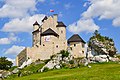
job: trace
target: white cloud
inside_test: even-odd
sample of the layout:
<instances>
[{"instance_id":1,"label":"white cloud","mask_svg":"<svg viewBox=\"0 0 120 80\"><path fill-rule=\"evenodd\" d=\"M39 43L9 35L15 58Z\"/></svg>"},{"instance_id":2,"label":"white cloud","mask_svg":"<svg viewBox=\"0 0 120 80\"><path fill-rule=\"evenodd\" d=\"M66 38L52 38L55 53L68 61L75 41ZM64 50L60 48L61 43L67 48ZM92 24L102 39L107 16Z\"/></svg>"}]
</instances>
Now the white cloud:
<instances>
[{"instance_id":1,"label":"white cloud","mask_svg":"<svg viewBox=\"0 0 120 80\"><path fill-rule=\"evenodd\" d=\"M65 9L69 9L73 6L69 3L68 3L64 5Z\"/></svg>"},{"instance_id":2,"label":"white cloud","mask_svg":"<svg viewBox=\"0 0 120 80\"><path fill-rule=\"evenodd\" d=\"M94 32L94 31L99 29L99 26L96 25L92 19L82 19L78 20L77 22L75 22L72 24L68 26L69 31L74 33L87 32L87 33L90 32Z\"/></svg>"},{"instance_id":3,"label":"white cloud","mask_svg":"<svg viewBox=\"0 0 120 80\"><path fill-rule=\"evenodd\" d=\"M14 67L16 64L15 59L7 58L7 60L11 61L13 64Z\"/></svg>"},{"instance_id":4,"label":"white cloud","mask_svg":"<svg viewBox=\"0 0 120 80\"><path fill-rule=\"evenodd\" d=\"M41 24L41 21L45 15L41 14L37 14L29 17L26 17L21 19L17 18L10 21L11 22L6 23L2 29L2 31L9 32L32 32L33 30L33 23L36 21L38 21L39 24Z\"/></svg>"},{"instance_id":5,"label":"white cloud","mask_svg":"<svg viewBox=\"0 0 120 80\"><path fill-rule=\"evenodd\" d=\"M10 33L8 38L0 38L0 44L11 44L13 42L17 41L19 39L12 33Z\"/></svg>"},{"instance_id":6,"label":"white cloud","mask_svg":"<svg viewBox=\"0 0 120 80\"><path fill-rule=\"evenodd\" d=\"M85 18L92 18L99 17L99 20L104 19L113 19L113 25L118 26L120 26L120 24L118 24L119 20L118 18L120 17L120 9L119 4L120 6L120 0L87 0L90 1L91 4L87 10L88 11L86 11L81 15Z\"/></svg>"},{"instance_id":7,"label":"white cloud","mask_svg":"<svg viewBox=\"0 0 120 80\"><path fill-rule=\"evenodd\" d=\"M116 18L113 20L113 25L116 27L120 26L120 17Z\"/></svg>"},{"instance_id":8,"label":"white cloud","mask_svg":"<svg viewBox=\"0 0 120 80\"><path fill-rule=\"evenodd\" d=\"M0 17L5 17L14 18L19 17L19 18L29 15L28 10L30 12L31 11L35 11L36 9L35 4L36 6L36 1L34 0L6 0L4 5L0 8Z\"/></svg>"},{"instance_id":9,"label":"white cloud","mask_svg":"<svg viewBox=\"0 0 120 80\"><path fill-rule=\"evenodd\" d=\"M86 11L82 13L82 18L77 21L74 23L70 25L69 26L68 30L75 33L84 32L82 31L91 32L95 30L98 30L99 28L99 26L98 26L94 23L93 18L98 18L99 20L104 19L109 19L113 20L112 24L117 27L119 26L120 28L120 9L119 4L120 6L120 0L87 0L87 4L86 2L83 6L86 6L86 4L90 5Z\"/></svg>"},{"instance_id":10,"label":"white cloud","mask_svg":"<svg viewBox=\"0 0 120 80\"><path fill-rule=\"evenodd\" d=\"M13 45L13 46L5 51L6 56L7 55L11 55L15 56L21 52L25 47L21 46L19 46Z\"/></svg>"}]
</instances>

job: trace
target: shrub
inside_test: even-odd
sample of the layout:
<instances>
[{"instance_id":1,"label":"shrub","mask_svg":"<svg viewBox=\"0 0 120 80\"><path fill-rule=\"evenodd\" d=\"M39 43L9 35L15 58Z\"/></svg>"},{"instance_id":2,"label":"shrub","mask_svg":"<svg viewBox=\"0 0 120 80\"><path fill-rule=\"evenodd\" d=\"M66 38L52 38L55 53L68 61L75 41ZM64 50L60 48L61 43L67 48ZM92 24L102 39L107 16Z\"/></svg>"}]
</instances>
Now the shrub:
<instances>
[{"instance_id":1,"label":"shrub","mask_svg":"<svg viewBox=\"0 0 120 80\"><path fill-rule=\"evenodd\" d=\"M74 60L70 60L69 62L70 64L74 64Z\"/></svg>"},{"instance_id":2,"label":"shrub","mask_svg":"<svg viewBox=\"0 0 120 80\"><path fill-rule=\"evenodd\" d=\"M43 71L44 72L46 72L50 69L47 67L45 67Z\"/></svg>"},{"instance_id":3,"label":"shrub","mask_svg":"<svg viewBox=\"0 0 120 80\"><path fill-rule=\"evenodd\" d=\"M43 63L47 64L51 59L47 59L43 61L45 62Z\"/></svg>"},{"instance_id":4,"label":"shrub","mask_svg":"<svg viewBox=\"0 0 120 80\"><path fill-rule=\"evenodd\" d=\"M18 67L16 66L14 66L10 68L9 71L12 71L16 68Z\"/></svg>"},{"instance_id":5,"label":"shrub","mask_svg":"<svg viewBox=\"0 0 120 80\"><path fill-rule=\"evenodd\" d=\"M62 60L64 57L68 57L70 53L68 51L62 50L61 50L59 54L62 54Z\"/></svg>"}]
</instances>

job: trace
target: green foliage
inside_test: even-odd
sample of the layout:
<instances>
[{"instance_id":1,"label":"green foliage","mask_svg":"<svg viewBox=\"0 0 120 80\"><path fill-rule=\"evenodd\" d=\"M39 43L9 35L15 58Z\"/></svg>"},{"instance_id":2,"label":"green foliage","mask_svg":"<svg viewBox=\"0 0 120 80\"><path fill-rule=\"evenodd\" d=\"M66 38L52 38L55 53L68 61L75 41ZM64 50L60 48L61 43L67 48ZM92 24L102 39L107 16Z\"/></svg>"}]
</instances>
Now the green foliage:
<instances>
[{"instance_id":1,"label":"green foliage","mask_svg":"<svg viewBox=\"0 0 120 80\"><path fill-rule=\"evenodd\" d=\"M13 64L11 61L7 60L7 57L0 57L0 69L5 70L6 70L10 69Z\"/></svg>"},{"instance_id":2,"label":"green foliage","mask_svg":"<svg viewBox=\"0 0 120 80\"><path fill-rule=\"evenodd\" d=\"M46 67L45 67L43 71L44 72L46 72L50 69Z\"/></svg>"},{"instance_id":3,"label":"green foliage","mask_svg":"<svg viewBox=\"0 0 120 80\"><path fill-rule=\"evenodd\" d=\"M14 66L10 68L9 71L12 71L16 68L18 67L16 66Z\"/></svg>"},{"instance_id":4,"label":"green foliage","mask_svg":"<svg viewBox=\"0 0 120 80\"><path fill-rule=\"evenodd\" d=\"M70 60L69 62L70 64L74 64L74 60Z\"/></svg>"},{"instance_id":5,"label":"green foliage","mask_svg":"<svg viewBox=\"0 0 120 80\"><path fill-rule=\"evenodd\" d=\"M47 59L43 61L45 62L43 63L47 64L51 59Z\"/></svg>"},{"instance_id":6,"label":"green foliage","mask_svg":"<svg viewBox=\"0 0 120 80\"><path fill-rule=\"evenodd\" d=\"M62 50L61 49L60 53L57 54L62 54L62 60L64 57L68 57L70 53L68 51Z\"/></svg>"}]
</instances>

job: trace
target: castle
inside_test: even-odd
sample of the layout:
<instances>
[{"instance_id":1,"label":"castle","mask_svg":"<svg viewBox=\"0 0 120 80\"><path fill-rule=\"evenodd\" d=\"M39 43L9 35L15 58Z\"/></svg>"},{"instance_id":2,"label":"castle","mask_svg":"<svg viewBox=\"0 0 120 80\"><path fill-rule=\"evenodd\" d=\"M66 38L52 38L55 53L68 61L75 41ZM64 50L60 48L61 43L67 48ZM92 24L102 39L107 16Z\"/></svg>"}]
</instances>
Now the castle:
<instances>
[{"instance_id":1,"label":"castle","mask_svg":"<svg viewBox=\"0 0 120 80\"><path fill-rule=\"evenodd\" d=\"M84 48L85 43L81 37L77 34L75 34L72 36L67 40L66 37L66 25L62 22L58 22L58 15L56 14L55 14L52 16L47 17L46 15L42 21L42 25L41 25L36 21L33 25L33 33L32 31L33 39L33 43L31 48L29 47L26 48L18 54L16 58L16 62L17 66L21 66L23 62L30 58L33 62L39 59L42 60L49 59L51 55L57 54L58 53L62 50L69 50L70 52L73 56L73 57L77 58L78 57L85 57L85 46Z\"/></svg>"}]
</instances>

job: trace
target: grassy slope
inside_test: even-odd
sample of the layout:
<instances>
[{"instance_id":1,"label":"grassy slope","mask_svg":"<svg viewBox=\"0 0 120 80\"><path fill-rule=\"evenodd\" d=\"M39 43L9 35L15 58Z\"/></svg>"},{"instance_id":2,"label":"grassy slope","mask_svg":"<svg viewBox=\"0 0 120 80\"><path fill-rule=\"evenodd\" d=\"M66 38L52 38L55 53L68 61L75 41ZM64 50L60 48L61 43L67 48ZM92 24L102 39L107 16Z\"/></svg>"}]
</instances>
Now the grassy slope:
<instances>
[{"instance_id":1,"label":"grassy slope","mask_svg":"<svg viewBox=\"0 0 120 80\"><path fill-rule=\"evenodd\" d=\"M100 64L91 64L92 68L82 67L81 68L67 69L54 70L46 72L34 74L27 76L14 78L8 79L6 80L120 80L120 64L116 63L104 63Z\"/></svg>"}]
</instances>

